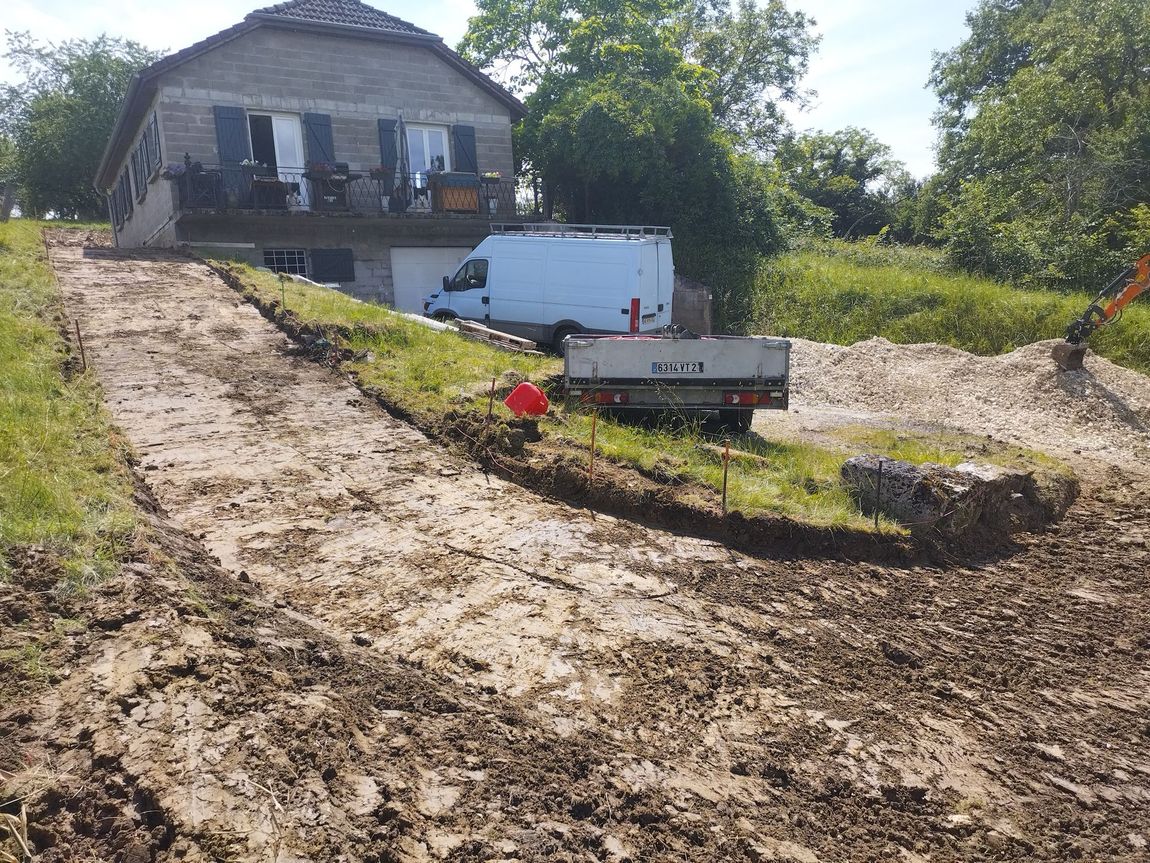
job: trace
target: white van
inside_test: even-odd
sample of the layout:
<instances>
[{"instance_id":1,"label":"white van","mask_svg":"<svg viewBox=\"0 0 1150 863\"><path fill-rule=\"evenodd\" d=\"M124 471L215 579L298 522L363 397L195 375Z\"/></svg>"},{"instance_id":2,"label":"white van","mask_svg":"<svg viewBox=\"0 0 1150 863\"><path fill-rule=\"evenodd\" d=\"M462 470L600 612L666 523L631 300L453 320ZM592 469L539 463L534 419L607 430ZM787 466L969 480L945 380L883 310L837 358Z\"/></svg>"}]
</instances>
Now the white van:
<instances>
[{"instance_id":1,"label":"white van","mask_svg":"<svg viewBox=\"0 0 1150 863\"><path fill-rule=\"evenodd\" d=\"M574 333L611 334L655 332L670 324L674 277L670 228L638 226L492 224L492 235L482 241L452 276L444 276L442 290L424 300L424 315L442 320L456 318L470 320L562 350L563 340Z\"/></svg>"}]
</instances>

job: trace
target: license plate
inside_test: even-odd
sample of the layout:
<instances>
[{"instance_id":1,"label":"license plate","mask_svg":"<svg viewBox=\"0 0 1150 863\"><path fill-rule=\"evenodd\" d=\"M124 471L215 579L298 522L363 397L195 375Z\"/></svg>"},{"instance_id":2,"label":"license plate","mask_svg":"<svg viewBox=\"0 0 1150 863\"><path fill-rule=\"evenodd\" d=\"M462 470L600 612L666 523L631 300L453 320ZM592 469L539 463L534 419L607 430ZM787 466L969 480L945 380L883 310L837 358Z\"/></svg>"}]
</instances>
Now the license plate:
<instances>
[{"instance_id":1,"label":"license plate","mask_svg":"<svg viewBox=\"0 0 1150 863\"><path fill-rule=\"evenodd\" d=\"M701 374L704 370L704 366L703 362L652 362L652 374Z\"/></svg>"}]
</instances>

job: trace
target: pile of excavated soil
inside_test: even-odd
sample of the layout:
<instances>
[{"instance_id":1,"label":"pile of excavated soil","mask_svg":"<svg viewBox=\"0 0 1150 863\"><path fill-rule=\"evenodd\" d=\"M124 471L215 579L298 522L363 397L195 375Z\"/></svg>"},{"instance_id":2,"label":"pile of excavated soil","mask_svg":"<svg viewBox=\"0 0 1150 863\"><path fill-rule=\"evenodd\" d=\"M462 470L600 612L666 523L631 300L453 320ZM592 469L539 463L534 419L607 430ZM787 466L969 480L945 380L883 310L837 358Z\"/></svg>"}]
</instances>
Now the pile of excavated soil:
<instances>
[{"instance_id":1,"label":"pile of excavated soil","mask_svg":"<svg viewBox=\"0 0 1150 863\"><path fill-rule=\"evenodd\" d=\"M1090 353L1083 370L1063 372L1049 356L1055 341L1037 342L1001 356L983 357L938 344L896 345L880 337L846 347L792 339L792 404L801 409L821 406L897 416L904 423L944 426L1071 458L1086 458L1127 467L1150 464L1150 377L1124 368Z\"/></svg>"}]
</instances>

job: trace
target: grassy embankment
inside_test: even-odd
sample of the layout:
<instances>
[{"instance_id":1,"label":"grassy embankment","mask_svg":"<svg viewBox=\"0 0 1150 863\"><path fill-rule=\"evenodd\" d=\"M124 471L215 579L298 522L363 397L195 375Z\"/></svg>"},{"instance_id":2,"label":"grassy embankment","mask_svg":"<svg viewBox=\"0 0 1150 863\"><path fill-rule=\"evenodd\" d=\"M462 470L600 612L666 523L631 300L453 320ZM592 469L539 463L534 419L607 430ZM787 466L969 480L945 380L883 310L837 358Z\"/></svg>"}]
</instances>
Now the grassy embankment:
<instances>
[{"instance_id":1,"label":"grassy embankment","mask_svg":"<svg viewBox=\"0 0 1150 863\"><path fill-rule=\"evenodd\" d=\"M120 458L124 444L111 429L93 376L68 367L68 349L59 331L57 288L46 260L39 222L15 220L0 226L0 579L11 577L18 559L33 549L41 567L59 567L63 587L80 591L112 571L125 551L134 525L130 483Z\"/></svg>"},{"instance_id":2,"label":"grassy embankment","mask_svg":"<svg viewBox=\"0 0 1150 863\"><path fill-rule=\"evenodd\" d=\"M360 303L336 291L287 281L283 287L287 308L304 324L350 332L339 343L361 357L346 364L365 386L377 388L386 400L432 426L449 410L486 410L486 393L492 379L511 371L537 382L562 370L560 359L512 354L451 334L433 331L379 306ZM729 506L746 514L778 514L816 525L867 529L871 522L863 517L839 482L839 468L847 454L871 451L917 462L932 461L953 464L961 460L970 441L940 436L869 435L859 432L837 449L799 442L764 439L754 434L739 437L734 444L739 452L730 468ZM722 485L722 464L715 442L690 431L665 431L624 425L602 418L597 429L597 453L617 463L637 468L647 474L692 483L717 491ZM544 435L574 453L587 453L592 428L589 415L556 409L539 425ZM222 263L265 304L280 301L282 284L275 276L240 264ZM1021 451L1004 451L995 457L1008 462L1026 461ZM496 411L504 418L510 414L497 400ZM886 531L897 527L884 523Z\"/></svg>"},{"instance_id":3,"label":"grassy embankment","mask_svg":"<svg viewBox=\"0 0 1150 863\"><path fill-rule=\"evenodd\" d=\"M939 254L929 249L835 242L788 254L764 265L756 283L755 310L748 332L777 334L847 345L878 335L897 343L938 342L986 356L1002 353L1036 341L1063 337L1067 326L1085 310L1093 295L1019 290L996 282L946 271ZM1120 321L1091 338L1091 348L1116 363L1150 373L1150 304L1145 297L1134 301Z\"/></svg>"}]
</instances>

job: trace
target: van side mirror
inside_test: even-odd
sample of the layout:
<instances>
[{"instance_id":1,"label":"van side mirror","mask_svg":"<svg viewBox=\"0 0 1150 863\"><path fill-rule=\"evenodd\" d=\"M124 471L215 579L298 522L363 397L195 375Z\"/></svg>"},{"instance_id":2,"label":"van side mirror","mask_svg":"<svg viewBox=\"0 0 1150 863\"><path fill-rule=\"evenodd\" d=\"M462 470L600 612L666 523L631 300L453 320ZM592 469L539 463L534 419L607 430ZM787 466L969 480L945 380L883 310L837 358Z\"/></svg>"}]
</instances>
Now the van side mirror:
<instances>
[{"instance_id":1,"label":"van side mirror","mask_svg":"<svg viewBox=\"0 0 1150 863\"><path fill-rule=\"evenodd\" d=\"M451 282L450 277L445 275L442 280L443 290L447 291L451 291Z\"/></svg>"}]
</instances>

